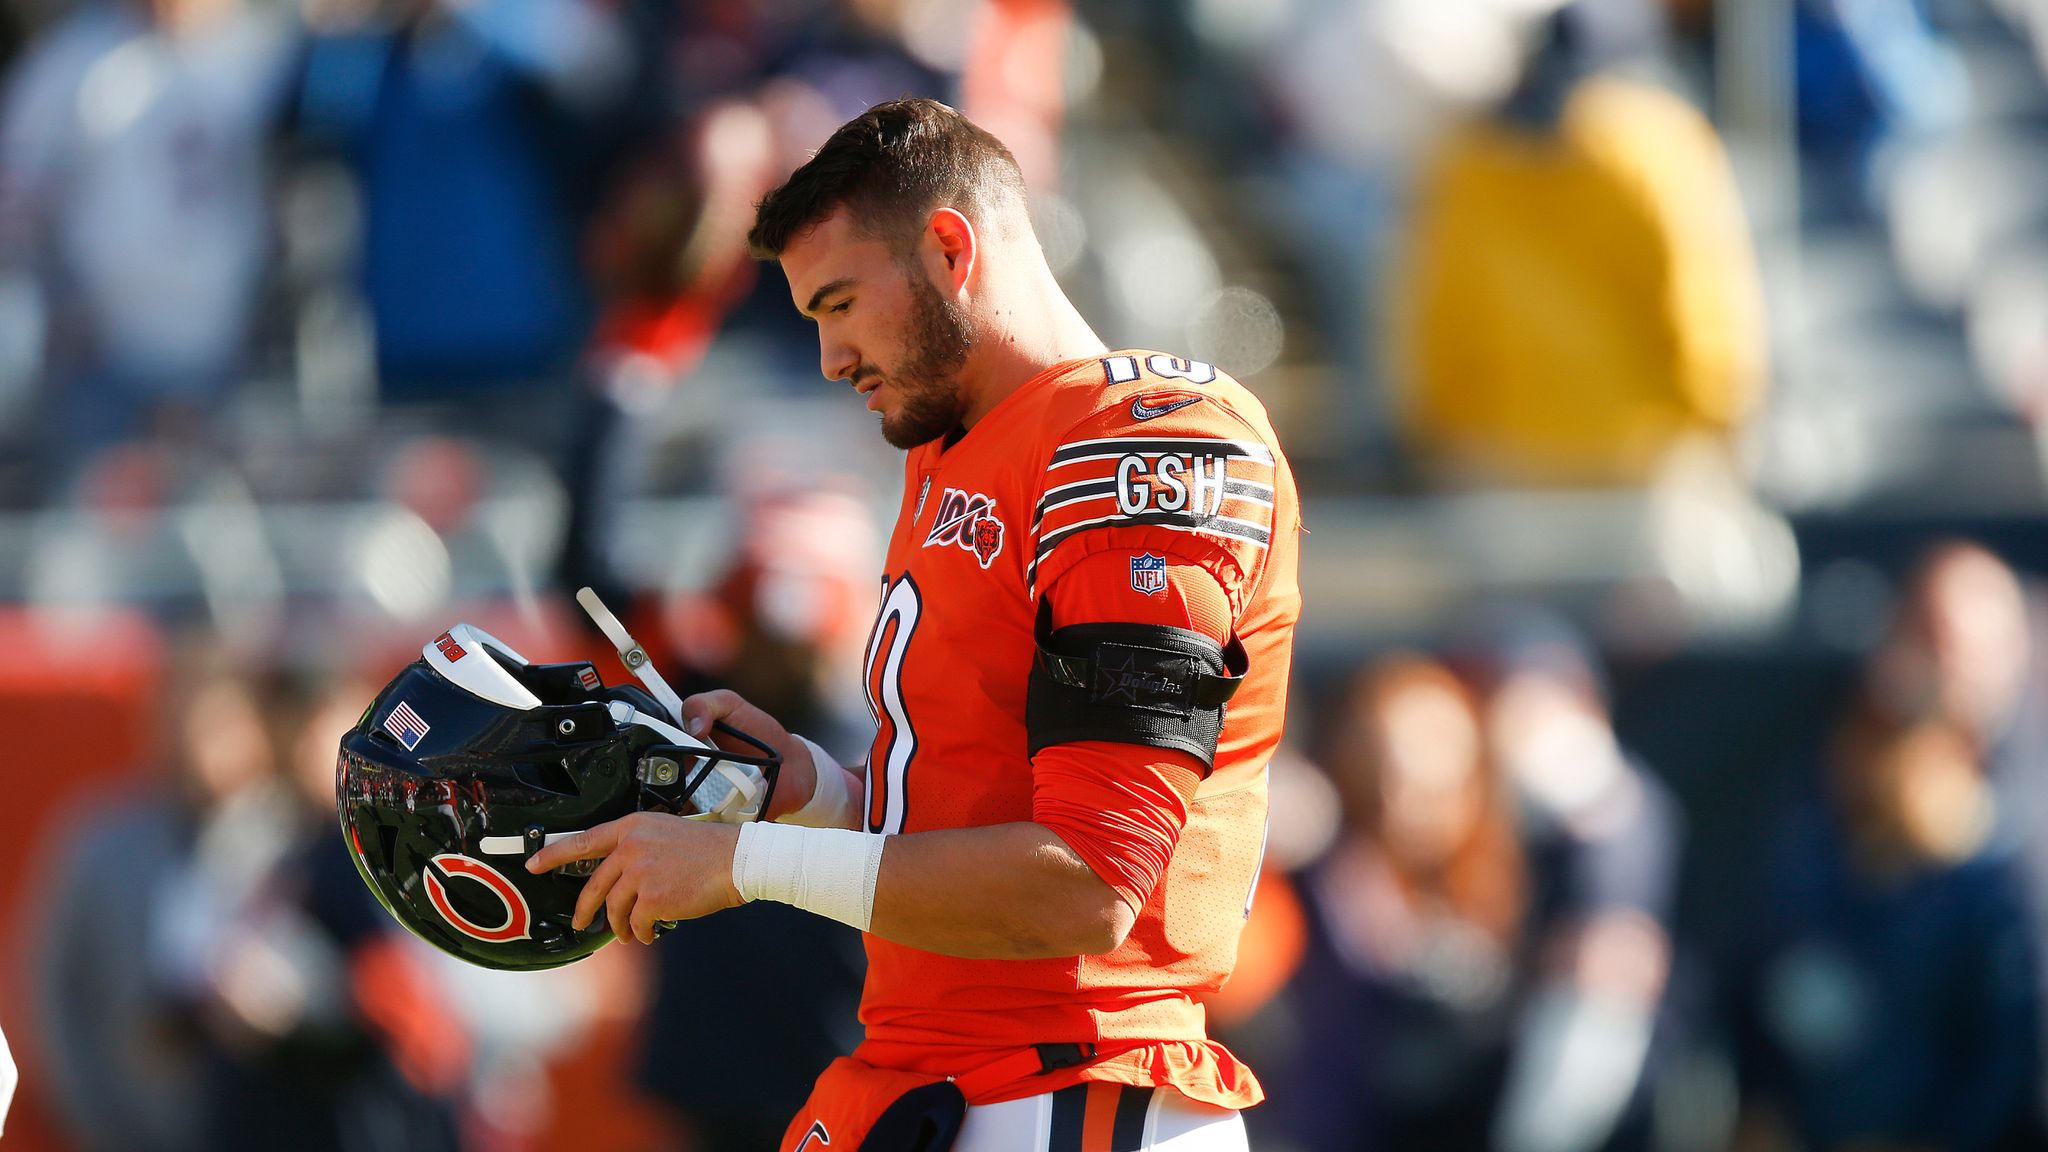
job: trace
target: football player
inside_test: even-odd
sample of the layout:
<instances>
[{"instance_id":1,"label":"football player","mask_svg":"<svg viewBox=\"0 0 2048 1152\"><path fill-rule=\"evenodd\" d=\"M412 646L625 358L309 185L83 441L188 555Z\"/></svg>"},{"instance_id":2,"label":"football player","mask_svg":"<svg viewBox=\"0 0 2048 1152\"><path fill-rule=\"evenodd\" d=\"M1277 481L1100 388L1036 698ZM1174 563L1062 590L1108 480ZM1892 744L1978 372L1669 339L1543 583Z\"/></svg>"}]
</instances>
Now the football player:
<instances>
[{"instance_id":1,"label":"football player","mask_svg":"<svg viewBox=\"0 0 2048 1152\"><path fill-rule=\"evenodd\" d=\"M866 765L850 771L731 692L709 692L684 703L692 734L720 719L766 740L785 760L770 820L737 827L641 813L563 839L530 860L535 871L601 857L575 911L578 925L605 914L619 935L651 940L658 922L697 917L752 899L780 900L861 928L871 960L861 1008L865 1043L829 1068L785 1137L783 1149L952 1147L958 1152L1245 1148L1240 1110L1263 1098L1254 1073L1206 1034L1202 998L1227 979L1260 863L1266 816L1265 766L1280 740L1295 619L1299 520L1294 480L1260 402L1214 366L1156 351L1107 347L1062 293L1031 230L1022 177L1004 145L945 105L915 98L876 106L843 127L759 207L751 240L759 257L780 260L799 310L818 324L823 375L850 383L906 458L905 485L866 658L866 689L879 726Z\"/></svg>"}]
</instances>

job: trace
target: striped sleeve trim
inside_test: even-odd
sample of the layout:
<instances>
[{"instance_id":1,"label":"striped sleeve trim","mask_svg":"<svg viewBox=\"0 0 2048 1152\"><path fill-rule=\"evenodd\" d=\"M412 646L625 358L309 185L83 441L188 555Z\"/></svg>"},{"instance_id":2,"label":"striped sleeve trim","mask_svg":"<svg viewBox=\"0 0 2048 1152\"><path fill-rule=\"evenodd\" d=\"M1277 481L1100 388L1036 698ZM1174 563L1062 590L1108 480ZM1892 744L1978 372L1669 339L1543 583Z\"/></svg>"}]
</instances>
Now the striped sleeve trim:
<instances>
[{"instance_id":1,"label":"striped sleeve trim","mask_svg":"<svg viewBox=\"0 0 2048 1152\"><path fill-rule=\"evenodd\" d=\"M1255 441L1215 438L1149 436L1145 437L1112 437L1069 442L1056 450L1051 459L1049 471L1093 460L1118 458L1130 454L1198 453L1211 456L1241 457L1272 465L1274 458L1270 449Z\"/></svg>"},{"instance_id":2,"label":"striped sleeve trim","mask_svg":"<svg viewBox=\"0 0 2048 1152\"><path fill-rule=\"evenodd\" d=\"M1274 452L1262 443L1242 439L1156 434L1145 436L1119 436L1076 440L1060 445L1049 458L1045 488L1035 509L1031 533L1035 551L1027 567L1027 585L1036 596L1039 569L1062 543L1091 530L1130 527L1156 527L1208 537L1234 549L1265 550L1274 531L1277 479Z\"/></svg>"}]
</instances>

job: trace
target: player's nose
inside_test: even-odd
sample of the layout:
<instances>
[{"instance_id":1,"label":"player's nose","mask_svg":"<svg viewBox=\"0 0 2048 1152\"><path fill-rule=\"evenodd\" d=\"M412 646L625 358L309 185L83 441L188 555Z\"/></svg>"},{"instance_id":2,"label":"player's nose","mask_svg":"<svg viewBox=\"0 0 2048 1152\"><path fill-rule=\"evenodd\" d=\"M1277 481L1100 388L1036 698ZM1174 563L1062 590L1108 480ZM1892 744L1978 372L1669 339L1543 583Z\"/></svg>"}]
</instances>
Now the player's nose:
<instances>
[{"instance_id":1,"label":"player's nose","mask_svg":"<svg viewBox=\"0 0 2048 1152\"><path fill-rule=\"evenodd\" d=\"M841 342L826 340L821 342L821 372L827 380L839 380L848 379L859 364L858 356L851 347Z\"/></svg>"}]
</instances>

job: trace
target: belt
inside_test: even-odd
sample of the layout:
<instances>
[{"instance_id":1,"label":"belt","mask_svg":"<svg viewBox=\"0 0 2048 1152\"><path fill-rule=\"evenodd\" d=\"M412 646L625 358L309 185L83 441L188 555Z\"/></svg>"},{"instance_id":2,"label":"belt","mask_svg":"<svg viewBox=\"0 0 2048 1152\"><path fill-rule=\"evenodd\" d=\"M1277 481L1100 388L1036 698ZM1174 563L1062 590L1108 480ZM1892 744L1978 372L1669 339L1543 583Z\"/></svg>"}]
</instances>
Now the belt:
<instances>
[{"instance_id":1,"label":"belt","mask_svg":"<svg viewBox=\"0 0 2048 1152\"><path fill-rule=\"evenodd\" d=\"M1015 1081L1089 1063L1097 1059L1097 1047L1091 1043L1056 1043L1036 1045L1013 1053L951 1078L965 1097L971 1098Z\"/></svg>"}]
</instances>

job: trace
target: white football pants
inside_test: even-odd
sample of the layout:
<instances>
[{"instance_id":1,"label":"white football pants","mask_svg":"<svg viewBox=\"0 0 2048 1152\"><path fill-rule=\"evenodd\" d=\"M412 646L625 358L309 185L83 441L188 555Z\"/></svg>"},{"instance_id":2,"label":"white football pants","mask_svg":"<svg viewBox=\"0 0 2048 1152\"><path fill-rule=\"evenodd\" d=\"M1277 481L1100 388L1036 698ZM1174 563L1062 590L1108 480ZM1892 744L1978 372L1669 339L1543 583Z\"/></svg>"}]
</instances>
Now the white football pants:
<instances>
[{"instance_id":1,"label":"white football pants","mask_svg":"<svg viewBox=\"0 0 2048 1152\"><path fill-rule=\"evenodd\" d=\"M990 1105L970 1106L952 1152L1083 1152L1085 1132L1087 1152L1248 1152L1246 1132L1238 1112L1192 1101L1170 1088L1147 1089L1124 1087L1109 1093L1098 1085L1091 1099L1087 1083L1062 1090ZM1105 1112L1103 1116L1087 1116L1089 1105ZM1106 1132L1110 1138L1106 1145L1100 1141Z\"/></svg>"}]
</instances>

